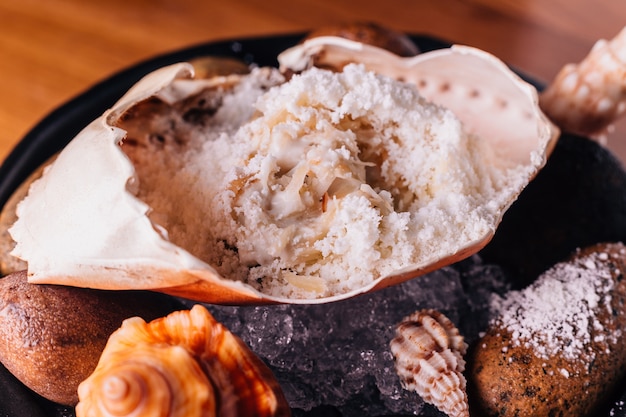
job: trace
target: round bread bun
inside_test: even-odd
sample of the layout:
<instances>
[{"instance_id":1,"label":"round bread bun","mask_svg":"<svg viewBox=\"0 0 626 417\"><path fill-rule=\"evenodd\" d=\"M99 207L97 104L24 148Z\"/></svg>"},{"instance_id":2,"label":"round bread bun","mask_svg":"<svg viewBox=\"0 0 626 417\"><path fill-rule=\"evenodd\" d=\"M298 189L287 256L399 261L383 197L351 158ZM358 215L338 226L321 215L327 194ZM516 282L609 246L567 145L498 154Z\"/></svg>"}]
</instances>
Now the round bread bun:
<instances>
[{"instance_id":1,"label":"round bread bun","mask_svg":"<svg viewBox=\"0 0 626 417\"><path fill-rule=\"evenodd\" d=\"M497 304L496 315L485 335L472 346L468 359L468 381L470 408L479 415L492 417L535 416L589 416L596 415L618 387L626 374L626 339L622 336L626 329L626 280L622 279L626 271L626 246L620 243L594 245L578 252L568 261L556 264L540 276L538 280L526 289L509 293Z\"/></svg>"},{"instance_id":2,"label":"round bread bun","mask_svg":"<svg viewBox=\"0 0 626 417\"><path fill-rule=\"evenodd\" d=\"M0 362L25 385L45 398L59 404L74 405L78 402L77 387L95 368L110 334L117 329L126 318L137 316L149 321L183 307L174 298L155 293L134 291L126 292L112 292L51 285L36 285L27 283L25 270L0 278Z\"/></svg>"},{"instance_id":3,"label":"round bread bun","mask_svg":"<svg viewBox=\"0 0 626 417\"><path fill-rule=\"evenodd\" d=\"M54 160L55 155L32 172L27 178L13 193L2 208L0 212L0 277L8 274L26 269L27 263L10 254L15 244L8 230L17 219L16 210L18 204L27 194L32 182L39 178L42 174L45 168Z\"/></svg>"},{"instance_id":4,"label":"round bread bun","mask_svg":"<svg viewBox=\"0 0 626 417\"><path fill-rule=\"evenodd\" d=\"M420 52L416 44L405 34L377 24L372 22L353 22L343 24L321 27L309 33L305 40L316 37L327 36L336 36L382 48L394 53L399 56L408 57L416 55Z\"/></svg>"}]
</instances>

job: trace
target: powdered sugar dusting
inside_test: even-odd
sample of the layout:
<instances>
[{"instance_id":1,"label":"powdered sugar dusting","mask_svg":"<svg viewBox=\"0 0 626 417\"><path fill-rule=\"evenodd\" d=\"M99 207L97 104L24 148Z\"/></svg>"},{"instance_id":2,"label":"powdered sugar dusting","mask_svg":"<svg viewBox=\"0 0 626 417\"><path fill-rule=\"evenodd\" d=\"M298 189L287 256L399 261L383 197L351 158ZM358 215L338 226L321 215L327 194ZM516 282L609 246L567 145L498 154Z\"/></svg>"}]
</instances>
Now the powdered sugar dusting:
<instances>
[{"instance_id":1,"label":"powdered sugar dusting","mask_svg":"<svg viewBox=\"0 0 626 417\"><path fill-rule=\"evenodd\" d=\"M151 124L173 137L152 154L141 148L142 164L136 163L141 188L137 195L152 208L150 217L167 231L170 240L211 265L224 277L245 282L268 295L289 298L322 298L363 288L376 280L406 268L427 265L481 241L493 232L505 207L527 182L534 167L504 163L489 142L471 133L451 111L422 98L415 86L369 72L361 65L348 65L339 73L313 68L284 82L277 73L256 71L221 95L210 90L177 106L176 111L152 116ZM194 123L186 103L220 102L211 116Z\"/></svg>"},{"instance_id":2,"label":"powdered sugar dusting","mask_svg":"<svg viewBox=\"0 0 626 417\"><path fill-rule=\"evenodd\" d=\"M597 315L604 307L610 311L611 293L614 286L610 266L606 261L609 255L605 253L596 253L568 262L559 263L547 271L532 285L524 290L511 292L504 297L495 296L492 301L492 308L495 315L494 324L511 332L513 345L531 347L537 356L546 359L558 355L571 362L578 361L591 362L595 354L591 346L593 342L604 344L607 350L609 341L602 331L603 327Z\"/></svg>"}]
</instances>

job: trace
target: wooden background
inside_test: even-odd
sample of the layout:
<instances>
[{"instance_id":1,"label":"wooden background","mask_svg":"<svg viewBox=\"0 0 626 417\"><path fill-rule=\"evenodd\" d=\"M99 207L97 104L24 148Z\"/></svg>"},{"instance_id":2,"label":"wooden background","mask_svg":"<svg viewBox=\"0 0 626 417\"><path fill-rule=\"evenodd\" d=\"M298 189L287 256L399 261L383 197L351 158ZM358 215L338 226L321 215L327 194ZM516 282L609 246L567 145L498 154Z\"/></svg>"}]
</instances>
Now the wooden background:
<instances>
[{"instance_id":1,"label":"wooden background","mask_svg":"<svg viewBox=\"0 0 626 417\"><path fill-rule=\"evenodd\" d=\"M565 63L578 61L584 57L597 39L613 37L626 23L626 0L620 0L360 0L244 0L240 1L148 0L116 0L100 1L78 0L0 0L0 162L25 133L50 111L105 77L154 55L213 40L306 31L324 25L353 21L374 21L401 31L435 36L450 41L472 45L493 53L512 65L543 81L549 81ZM609 146L626 161L626 129L622 122L609 140Z\"/></svg>"}]
</instances>

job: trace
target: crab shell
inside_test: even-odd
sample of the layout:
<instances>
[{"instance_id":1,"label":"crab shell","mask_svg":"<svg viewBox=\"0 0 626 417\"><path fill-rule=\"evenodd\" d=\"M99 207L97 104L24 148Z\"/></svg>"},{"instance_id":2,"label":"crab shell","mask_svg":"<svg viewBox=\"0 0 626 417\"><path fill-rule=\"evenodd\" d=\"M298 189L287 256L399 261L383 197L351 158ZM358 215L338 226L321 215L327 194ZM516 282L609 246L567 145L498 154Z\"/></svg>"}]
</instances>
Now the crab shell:
<instances>
[{"instance_id":1,"label":"crab shell","mask_svg":"<svg viewBox=\"0 0 626 417\"><path fill-rule=\"evenodd\" d=\"M407 266L396 273L379 278L362 288L346 293L315 299L290 299L264 294L241 282L225 279L210 265L169 241L147 215L150 208L129 191L134 180L134 168L118 147L127 132L115 126L122 115L136 104L159 94L176 79L193 78L193 67L184 63L166 67L149 74L132 88L109 110L85 128L60 154L48 171L30 190L38 201L17 209L20 219L10 231L17 244L14 254L29 262L29 280L34 283L51 283L107 289L149 289L204 302L228 304L299 303L324 303L348 298L402 282L461 260L477 252L489 242L503 214L525 186L545 163L559 135L559 130L540 112L536 89L522 80L497 58L474 48L457 46L404 59L382 49L336 37L321 37L313 39L284 52L279 58L282 68L295 72L314 65L339 69L347 62L359 62L372 71L416 84L426 98L453 111L470 132L477 133L514 164L524 164L529 174L499 209L499 215L490 232L472 242L460 242L456 248L433 262Z\"/></svg>"}]
</instances>

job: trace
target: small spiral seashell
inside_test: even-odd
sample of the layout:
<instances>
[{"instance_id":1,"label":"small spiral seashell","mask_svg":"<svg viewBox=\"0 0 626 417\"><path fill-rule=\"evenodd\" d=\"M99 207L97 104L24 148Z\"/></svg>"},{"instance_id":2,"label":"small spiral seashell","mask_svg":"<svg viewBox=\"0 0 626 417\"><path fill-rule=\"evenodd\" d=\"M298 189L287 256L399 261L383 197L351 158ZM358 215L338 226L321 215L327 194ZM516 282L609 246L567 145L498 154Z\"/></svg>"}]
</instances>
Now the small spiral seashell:
<instances>
[{"instance_id":1,"label":"small spiral seashell","mask_svg":"<svg viewBox=\"0 0 626 417\"><path fill-rule=\"evenodd\" d=\"M458 330L448 318L438 311L428 309L415 312L404 319L396 328L396 335L390 343L390 347L395 359L396 370L405 389L414 391L422 397L424 401L434 405L441 411L452 417L469 417L469 409L466 391L466 380L462 373L465 368L465 361L463 357L467 350L467 345Z\"/></svg>"},{"instance_id":2,"label":"small spiral seashell","mask_svg":"<svg viewBox=\"0 0 626 417\"><path fill-rule=\"evenodd\" d=\"M255 416L288 416L290 412L281 390L269 369L248 348L245 344L214 319L204 307L197 305L188 311L179 311L148 323L137 317L126 320L110 338L101 356L95 371L78 388L79 402L76 408L76 417L125 417L160 416L164 417Z\"/></svg>"}]
</instances>

